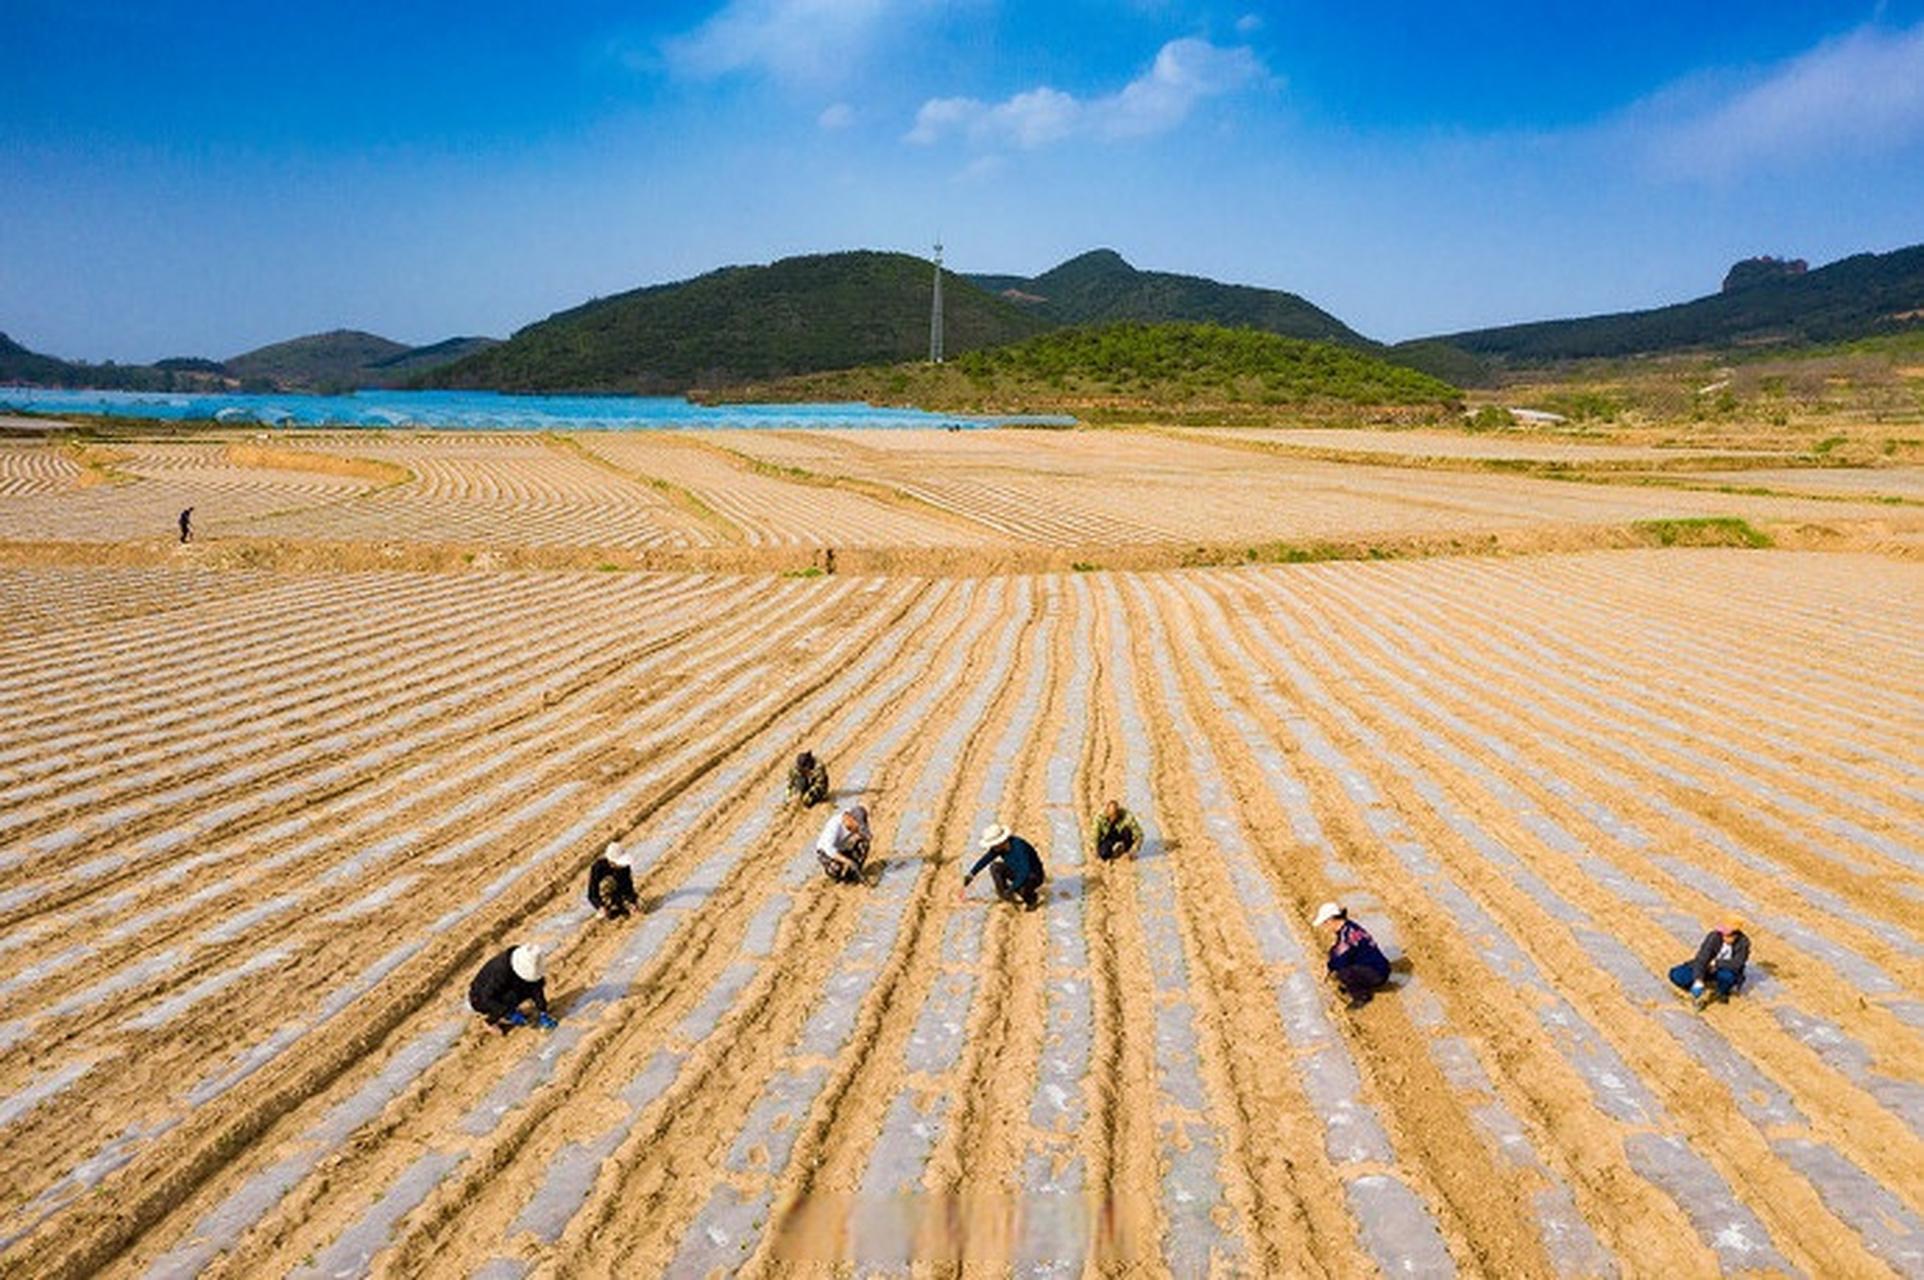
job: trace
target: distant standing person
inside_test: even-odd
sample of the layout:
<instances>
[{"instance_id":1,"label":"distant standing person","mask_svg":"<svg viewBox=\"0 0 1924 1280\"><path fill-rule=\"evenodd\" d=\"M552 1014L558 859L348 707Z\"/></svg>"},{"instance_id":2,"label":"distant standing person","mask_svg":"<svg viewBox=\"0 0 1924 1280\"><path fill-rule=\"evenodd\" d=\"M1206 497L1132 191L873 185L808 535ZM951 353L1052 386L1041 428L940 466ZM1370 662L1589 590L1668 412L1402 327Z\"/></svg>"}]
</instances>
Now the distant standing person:
<instances>
[{"instance_id":1,"label":"distant standing person","mask_svg":"<svg viewBox=\"0 0 1924 1280\"><path fill-rule=\"evenodd\" d=\"M830 783L826 767L809 751L805 750L799 753L788 775L786 801L808 808L827 799Z\"/></svg>"},{"instance_id":2,"label":"distant standing person","mask_svg":"<svg viewBox=\"0 0 1924 1280\"><path fill-rule=\"evenodd\" d=\"M1099 860L1109 861L1125 854L1134 855L1140 852L1144 838L1143 828L1137 818L1115 800L1109 800L1096 822L1093 837L1094 852Z\"/></svg>"},{"instance_id":3,"label":"distant standing person","mask_svg":"<svg viewBox=\"0 0 1924 1280\"><path fill-rule=\"evenodd\" d=\"M191 541L192 537L191 520L194 508L190 506L180 512L178 518L179 540L182 545Z\"/></svg>"},{"instance_id":4,"label":"distant standing person","mask_svg":"<svg viewBox=\"0 0 1924 1280\"><path fill-rule=\"evenodd\" d=\"M977 843L983 854L964 875L960 896L965 898L970 883L985 867L990 870L996 893L1002 901L1033 911L1040 903L1039 892L1046 878L1044 866L1034 846L1011 832L1009 828L998 822L986 827Z\"/></svg>"},{"instance_id":5,"label":"distant standing person","mask_svg":"<svg viewBox=\"0 0 1924 1280\"><path fill-rule=\"evenodd\" d=\"M539 945L527 944L510 947L492 958L477 972L470 985L469 1004L489 1025L504 1035L514 1028L527 1025L529 1020L521 1008L531 1003L536 1013L534 1024L548 1030L557 1025L548 1011L545 989L545 954Z\"/></svg>"},{"instance_id":6,"label":"distant standing person","mask_svg":"<svg viewBox=\"0 0 1924 1280\"><path fill-rule=\"evenodd\" d=\"M632 855L623 850L619 842L610 841L603 853L595 859L590 869L587 896L589 903L608 920L625 918L639 903L632 872Z\"/></svg>"},{"instance_id":7,"label":"distant standing person","mask_svg":"<svg viewBox=\"0 0 1924 1280\"><path fill-rule=\"evenodd\" d=\"M1327 959L1328 971L1343 989L1353 1009L1369 1002L1375 990L1387 984L1391 971L1390 963L1366 929L1349 919L1345 907L1333 902L1326 902L1319 907L1312 921L1317 928L1327 927L1333 936Z\"/></svg>"},{"instance_id":8,"label":"distant standing person","mask_svg":"<svg viewBox=\"0 0 1924 1280\"><path fill-rule=\"evenodd\" d=\"M818 837L815 848L816 855L827 877L837 882L857 883L862 880L872 840L866 807L858 805L830 817Z\"/></svg>"},{"instance_id":9,"label":"distant standing person","mask_svg":"<svg viewBox=\"0 0 1924 1280\"><path fill-rule=\"evenodd\" d=\"M1702 1009L1713 996L1725 1000L1744 983L1750 943L1739 919L1732 917L1725 920L1707 933L1693 959L1670 970L1669 976L1674 985L1688 992L1697 1008Z\"/></svg>"}]
</instances>

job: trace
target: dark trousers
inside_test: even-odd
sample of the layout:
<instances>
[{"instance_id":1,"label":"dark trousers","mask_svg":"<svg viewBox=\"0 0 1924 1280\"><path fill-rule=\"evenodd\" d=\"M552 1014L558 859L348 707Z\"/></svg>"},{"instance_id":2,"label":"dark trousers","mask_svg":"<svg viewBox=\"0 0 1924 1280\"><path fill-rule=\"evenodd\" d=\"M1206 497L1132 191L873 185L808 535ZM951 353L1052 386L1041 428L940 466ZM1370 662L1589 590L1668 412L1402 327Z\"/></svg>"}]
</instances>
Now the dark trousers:
<instances>
[{"instance_id":1,"label":"dark trousers","mask_svg":"<svg viewBox=\"0 0 1924 1280\"><path fill-rule=\"evenodd\" d=\"M591 876L589 903L612 919L625 917L639 905L631 871L624 869L614 869L595 878Z\"/></svg>"},{"instance_id":2,"label":"dark trousers","mask_svg":"<svg viewBox=\"0 0 1924 1280\"><path fill-rule=\"evenodd\" d=\"M1039 892L1042 882L1038 880L1018 883L1004 865L999 861L991 864L990 871L996 893L1003 901L1013 904L1019 902L1026 907L1033 908L1039 904Z\"/></svg>"},{"instance_id":3,"label":"dark trousers","mask_svg":"<svg viewBox=\"0 0 1924 1280\"><path fill-rule=\"evenodd\" d=\"M839 882L855 883L862 879L868 853L867 842L859 842L843 853L844 863L818 850L818 859L828 877Z\"/></svg>"},{"instance_id":4,"label":"dark trousers","mask_svg":"<svg viewBox=\"0 0 1924 1280\"><path fill-rule=\"evenodd\" d=\"M1710 984L1715 987L1720 997L1727 998L1742 985L1743 977L1731 969L1712 969L1707 975ZM1688 991L1694 982L1693 964L1686 963L1674 967L1669 973L1670 981L1680 989Z\"/></svg>"},{"instance_id":5,"label":"dark trousers","mask_svg":"<svg viewBox=\"0 0 1924 1280\"><path fill-rule=\"evenodd\" d=\"M1387 970L1371 965L1345 965L1331 970L1332 977L1340 984L1347 995L1354 1000L1367 1000L1372 992L1386 984L1390 975Z\"/></svg>"},{"instance_id":6,"label":"dark trousers","mask_svg":"<svg viewBox=\"0 0 1924 1280\"><path fill-rule=\"evenodd\" d=\"M1099 843L1097 849L1098 859L1105 861L1112 860L1130 852L1133 847L1133 839L1126 835L1117 835L1104 838Z\"/></svg>"}]
</instances>

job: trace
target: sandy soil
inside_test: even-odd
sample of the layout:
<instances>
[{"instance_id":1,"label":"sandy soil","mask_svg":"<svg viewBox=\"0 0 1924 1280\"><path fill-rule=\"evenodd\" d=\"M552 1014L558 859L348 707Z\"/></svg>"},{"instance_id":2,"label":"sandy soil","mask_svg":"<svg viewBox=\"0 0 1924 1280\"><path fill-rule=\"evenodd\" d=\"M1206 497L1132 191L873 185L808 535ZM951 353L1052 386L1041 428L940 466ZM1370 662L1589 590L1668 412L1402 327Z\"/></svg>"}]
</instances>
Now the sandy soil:
<instances>
[{"instance_id":1,"label":"sandy soil","mask_svg":"<svg viewBox=\"0 0 1924 1280\"><path fill-rule=\"evenodd\" d=\"M1762 469L1741 472L1676 473L1669 478L1693 483L1755 486L1778 492L1799 494L1804 493L1862 498L1877 497L1899 498L1911 502L1924 501L1924 467L1899 466L1875 468L1832 468Z\"/></svg>"},{"instance_id":2,"label":"sandy soil","mask_svg":"<svg viewBox=\"0 0 1924 1280\"><path fill-rule=\"evenodd\" d=\"M1271 543L1445 540L1475 535L1542 545L1613 545L1611 533L1645 521L1731 516L1764 525L1871 529L1868 545L1887 545L1924 530L1924 512L1873 500L1911 474L1897 470L1786 472L1785 497L1641 483L1633 473L1606 473L1598 483L1324 460L1154 432L987 431L578 433L563 436L300 433L277 445L346 467L255 465L222 440L118 443L87 466L50 446L0 443L0 541L125 545L167 538L179 509L192 505L203 538L264 544L293 542L545 552L624 552L652 568L751 563L775 572L798 567L829 548L861 552L867 561L948 573L947 560L1019 550L1033 569L1054 567L1036 552L1063 551L1065 561L1121 566L1167 562L1173 553L1202 545L1226 560ZM1736 483L1771 488L1763 472L1744 471ZM1863 484L1865 502L1850 501L1849 484Z\"/></svg>"},{"instance_id":3,"label":"sandy soil","mask_svg":"<svg viewBox=\"0 0 1924 1280\"><path fill-rule=\"evenodd\" d=\"M1716 494L1624 484L1586 484L1509 475L1350 464L1250 450L1192 435L1110 431L1058 432L1014 430L962 432L908 430L883 432L740 432L724 443L769 463L886 485L916 502L991 527L1005 540L1023 544L1091 547L1194 542L1426 536L1593 527L1645 520L1729 516L1758 521L1892 519L1889 509L1771 497Z\"/></svg>"},{"instance_id":4,"label":"sandy soil","mask_svg":"<svg viewBox=\"0 0 1924 1280\"><path fill-rule=\"evenodd\" d=\"M1150 573L792 578L697 573L286 571L45 562L0 567L0 1268L32 1276L789 1274L805 1259L872 1273L1171 1274L1924 1275L1924 565L1868 555L1675 549ZM599 452L516 438L353 449L409 468L414 481L334 493L324 473L228 467L198 446L132 450L117 501L153 484L312 507L270 519L407 539L464 519L559 536L801 537L785 506L749 485L730 509L630 478L631 469L698 495L731 492L727 458L699 441ZM763 478L892 530L994 529L1011 493L1068 494L1053 517L1082 536L1163 527L1182 452L1200 513L1251 455L1133 437L880 435L731 441L815 472L858 459L871 475L924 475L957 499L949 516L868 492ZM778 807L783 768L804 743L874 815L879 874L863 889L824 882L806 849L823 816ZM489 953L523 939L548 943L559 1031L488 1034L464 1010L466 979ZM1470 476L1387 473L1353 499L1486 521L1541 500L1629 502L1640 490L1458 488ZM1024 915L956 890L975 830L1000 816L1039 846L1052 872L1044 909ZM1311 911L1338 897L1402 960L1394 990L1352 1012L1328 989ZM1695 1014L1662 979L1729 910L1752 921L1752 984L1737 1001ZM586 862L614 836L636 851L645 912L623 924L591 920L581 900ZM1140 860L1094 865L1085 853L1089 815L1110 795L1136 809L1150 836ZM0 495L8 528L49 494ZM1318 483L1297 463L1245 484ZM962 477L1000 496L970 509Z\"/></svg>"},{"instance_id":5,"label":"sandy soil","mask_svg":"<svg viewBox=\"0 0 1924 1280\"><path fill-rule=\"evenodd\" d=\"M1298 448L1308 451L1390 455L1395 457L1495 460L1515 459L1544 462L1597 463L1655 462L1686 458L1753 457L1753 453L1721 449L1664 448L1558 439L1541 435L1479 434L1417 429L1408 430L1284 428L1213 428L1183 434L1203 440L1244 440Z\"/></svg>"}]
</instances>

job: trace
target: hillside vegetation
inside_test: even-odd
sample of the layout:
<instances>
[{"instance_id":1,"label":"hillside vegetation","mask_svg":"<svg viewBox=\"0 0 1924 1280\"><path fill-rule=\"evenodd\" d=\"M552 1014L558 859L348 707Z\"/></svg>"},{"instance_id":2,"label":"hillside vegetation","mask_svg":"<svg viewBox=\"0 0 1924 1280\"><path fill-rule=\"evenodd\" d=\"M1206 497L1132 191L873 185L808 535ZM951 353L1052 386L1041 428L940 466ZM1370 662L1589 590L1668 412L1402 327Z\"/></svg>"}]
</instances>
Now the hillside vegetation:
<instances>
[{"instance_id":1,"label":"hillside vegetation","mask_svg":"<svg viewBox=\"0 0 1924 1280\"><path fill-rule=\"evenodd\" d=\"M913 358L927 351L933 265L911 255L861 251L784 259L768 266L728 267L690 280L636 290L567 310L517 332L508 342L425 375L416 385L530 391L592 390L656 394ZM954 353L1025 338L1043 329L1046 323L950 274L944 279L946 348Z\"/></svg>"},{"instance_id":2,"label":"hillside vegetation","mask_svg":"<svg viewBox=\"0 0 1924 1280\"><path fill-rule=\"evenodd\" d=\"M1445 335L1436 341L1479 355L1519 364L1716 349L1738 349L1836 342L1924 327L1924 244L1884 254L1860 254L1802 274L1773 270L1737 272L1728 291L1661 308L1574 319L1539 322Z\"/></svg>"},{"instance_id":3,"label":"hillside vegetation","mask_svg":"<svg viewBox=\"0 0 1924 1280\"><path fill-rule=\"evenodd\" d=\"M1055 325L1101 324L1121 321L1205 323L1262 330L1279 335L1366 347L1376 346L1336 318L1295 294L1278 290L1224 283L1196 276L1138 270L1113 250L1099 249L1075 257L1038 276L976 275L968 278Z\"/></svg>"},{"instance_id":4,"label":"hillside vegetation","mask_svg":"<svg viewBox=\"0 0 1924 1280\"><path fill-rule=\"evenodd\" d=\"M1254 330L1181 323L1128 323L1059 329L1013 344L966 354L940 367L921 362L821 374L735 388L715 397L736 400L863 400L949 411L1040 412L1108 407L1167 407L1348 405L1439 406L1456 402L1460 393L1447 383L1364 352L1329 343L1287 338Z\"/></svg>"},{"instance_id":5,"label":"hillside vegetation","mask_svg":"<svg viewBox=\"0 0 1924 1280\"><path fill-rule=\"evenodd\" d=\"M483 336L461 336L422 346L406 349L399 353L369 362L364 369L380 378L381 385L400 386L416 375L499 345L500 340Z\"/></svg>"},{"instance_id":6,"label":"hillside vegetation","mask_svg":"<svg viewBox=\"0 0 1924 1280\"><path fill-rule=\"evenodd\" d=\"M422 373L497 344L497 339L482 337L455 337L415 348L375 334L354 330L336 330L305 336L265 346L227 360L224 369L249 389L261 387L283 390L341 392L373 387L398 387Z\"/></svg>"},{"instance_id":7,"label":"hillside vegetation","mask_svg":"<svg viewBox=\"0 0 1924 1280\"><path fill-rule=\"evenodd\" d=\"M346 329L308 335L264 346L225 361L227 371L247 384L265 383L290 390L347 389L368 385L364 371L379 362L408 354L411 349L404 344L370 333Z\"/></svg>"},{"instance_id":8,"label":"hillside vegetation","mask_svg":"<svg viewBox=\"0 0 1924 1280\"><path fill-rule=\"evenodd\" d=\"M52 387L77 387L130 391L157 391L198 390L225 385L224 374L207 370L209 362L187 359L165 360L153 366L74 362L32 351L0 332L0 383Z\"/></svg>"},{"instance_id":9,"label":"hillside vegetation","mask_svg":"<svg viewBox=\"0 0 1924 1280\"><path fill-rule=\"evenodd\" d=\"M35 353L0 334L0 382L42 386L168 392L217 392L239 390L333 392L372 387L397 386L419 373L495 344L494 338L460 337L416 348L362 331L338 330L291 339L252 350L224 362L198 357L170 357L148 365L88 364Z\"/></svg>"}]
</instances>

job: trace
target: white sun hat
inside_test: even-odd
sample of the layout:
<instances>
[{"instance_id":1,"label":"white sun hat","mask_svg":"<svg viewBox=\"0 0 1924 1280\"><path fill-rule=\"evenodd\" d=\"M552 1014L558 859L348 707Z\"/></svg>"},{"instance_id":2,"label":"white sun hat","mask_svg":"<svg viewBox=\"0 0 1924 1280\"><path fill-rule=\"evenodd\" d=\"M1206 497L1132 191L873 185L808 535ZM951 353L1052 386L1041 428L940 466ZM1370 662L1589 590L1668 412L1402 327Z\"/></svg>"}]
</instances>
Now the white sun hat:
<instances>
[{"instance_id":1,"label":"white sun hat","mask_svg":"<svg viewBox=\"0 0 1924 1280\"><path fill-rule=\"evenodd\" d=\"M625 851L618 841L610 841L606 848L604 855L607 861L613 866L632 869L633 864L633 855Z\"/></svg>"},{"instance_id":2,"label":"white sun hat","mask_svg":"<svg viewBox=\"0 0 1924 1280\"><path fill-rule=\"evenodd\" d=\"M1334 902L1325 902L1318 907L1313 920L1314 925L1319 926L1333 919L1343 916L1345 912L1345 908Z\"/></svg>"},{"instance_id":3,"label":"white sun hat","mask_svg":"<svg viewBox=\"0 0 1924 1280\"><path fill-rule=\"evenodd\" d=\"M1012 834L1008 827L998 822L993 822L983 829L979 842L979 847L984 850L990 849L1006 841Z\"/></svg>"},{"instance_id":4,"label":"white sun hat","mask_svg":"<svg viewBox=\"0 0 1924 1280\"><path fill-rule=\"evenodd\" d=\"M543 980L545 973L545 958L543 948L537 944L527 944L514 947L510 957L511 968L523 981L535 982Z\"/></svg>"}]
</instances>

